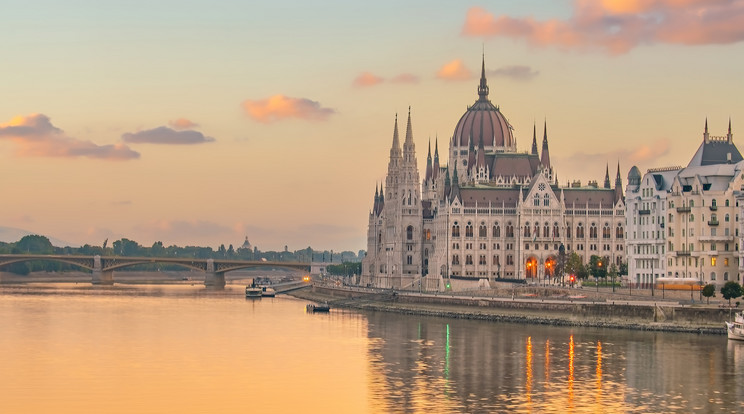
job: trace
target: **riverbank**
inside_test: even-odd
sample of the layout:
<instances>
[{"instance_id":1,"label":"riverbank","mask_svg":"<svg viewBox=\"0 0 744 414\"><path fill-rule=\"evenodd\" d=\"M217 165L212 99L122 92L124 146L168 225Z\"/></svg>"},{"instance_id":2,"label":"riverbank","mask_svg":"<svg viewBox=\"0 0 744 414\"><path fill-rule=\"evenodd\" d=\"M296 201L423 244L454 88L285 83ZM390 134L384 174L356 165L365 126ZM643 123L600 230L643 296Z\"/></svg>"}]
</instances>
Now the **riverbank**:
<instances>
[{"instance_id":1,"label":"riverbank","mask_svg":"<svg viewBox=\"0 0 744 414\"><path fill-rule=\"evenodd\" d=\"M561 300L507 296L494 297L439 294L432 295L404 292L378 291L315 285L310 289L291 292L292 296L318 302L328 302L332 307L438 317L486 320L526 324L624 329L650 331L679 332L718 335L725 335L724 321L729 319L730 310L717 305L686 304L670 301L625 300L595 301L569 299Z\"/></svg>"}]
</instances>

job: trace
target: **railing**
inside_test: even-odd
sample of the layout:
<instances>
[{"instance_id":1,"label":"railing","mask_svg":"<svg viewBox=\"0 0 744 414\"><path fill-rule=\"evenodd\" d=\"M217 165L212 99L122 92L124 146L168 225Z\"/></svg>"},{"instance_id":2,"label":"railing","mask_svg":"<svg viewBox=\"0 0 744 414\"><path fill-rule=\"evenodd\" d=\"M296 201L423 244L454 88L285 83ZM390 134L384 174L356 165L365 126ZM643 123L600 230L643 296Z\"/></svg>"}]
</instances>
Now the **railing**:
<instances>
[{"instance_id":1,"label":"railing","mask_svg":"<svg viewBox=\"0 0 744 414\"><path fill-rule=\"evenodd\" d=\"M691 251L686 251L682 250L684 251L676 251L676 255L679 256L690 256Z\"/></svg>"},{"instance_id":2,"label":"railing","mask_svg":"<svg viewBox=\"0 0 744 414\"><path fill-rule=\"evenodd\" d=\"M719 225L719 221L717 220L710 220L709 222L708 220L708 225L713 226L717 226Z\"/></svg>"},{"instance_id":3,"label":"railing","mask_svg":"<svg viewBox=\"0 0 744 414\"><path fill-rule=\"evenodd\" d=\"M717 211L717 205L713 205L709 206L709 209L712 211Z\"/></svg>"},{"instance_id":4,"label":"railing","mask_svg":"<svg viewBox=\"0 0 744 414\"><path fill-rule=\"evenodd\" d=\"M691 207L689 206L680 206L682 207L677 207L676 210L679 213L685 212L689 212L691 211Z\"/></svg>"},{"instance_id":5,"label":"railing","mask_svg":"<svg viewBox=\"0 0 744 414\"><path fill-rule=\"evenodd\" d=\"M638 213L640 215L650 215L650 209L642 209L644 210L639 210Z\"/></svg>"}]
</instances>

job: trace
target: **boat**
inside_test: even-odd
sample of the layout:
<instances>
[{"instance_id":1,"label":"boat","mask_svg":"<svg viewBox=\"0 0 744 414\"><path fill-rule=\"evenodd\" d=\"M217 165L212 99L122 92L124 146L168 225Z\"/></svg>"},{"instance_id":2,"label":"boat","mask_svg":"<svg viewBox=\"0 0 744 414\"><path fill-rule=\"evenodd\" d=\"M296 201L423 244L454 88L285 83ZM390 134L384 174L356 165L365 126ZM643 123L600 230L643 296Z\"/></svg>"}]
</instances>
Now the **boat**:
<instances>
[{"instance_id":1,"label":"boat","mask_svg":"<svg viewBox=\"0 0 744 414\"><path fill-rule=\"evenodd\" d=\"M274 289L272 287L264 286L262 287L261 288L263 297L274 297L276 293Z\"/></svg>"},{"instance_id":2,"label":"boat","mask_svg":"<svg viewBox=\"0 0 744 414\"><path fill-rule=\"evenodd\" d=\"M250 285L245 288L245 294L246 298L254 298L258 297L258 298L262 297L263 292L261 287L257 286L255 282L255 278L254 280L252 280Z\"/></svg>"},{"instance_id":3,"label":"boat","mask_svg":"<svg viewBox=\"0 0 744 414\"><path fill-rule=\"evenodd\" d=\"M735 317L733 322L726 322L727 332L728 339L739 340L744 340L744 311L735 313Z\"/></svg>"},{"instance_id":4,"label":"boat","mask_svg":"<svg viewBox=\"0 0 744 414\"><path fill-rule=\"evenodd\" d=\"M308 304L305 309L309 312L329 312L330 310L330 305L326 302L322 304Z\"/></svg>"}]
</instances>

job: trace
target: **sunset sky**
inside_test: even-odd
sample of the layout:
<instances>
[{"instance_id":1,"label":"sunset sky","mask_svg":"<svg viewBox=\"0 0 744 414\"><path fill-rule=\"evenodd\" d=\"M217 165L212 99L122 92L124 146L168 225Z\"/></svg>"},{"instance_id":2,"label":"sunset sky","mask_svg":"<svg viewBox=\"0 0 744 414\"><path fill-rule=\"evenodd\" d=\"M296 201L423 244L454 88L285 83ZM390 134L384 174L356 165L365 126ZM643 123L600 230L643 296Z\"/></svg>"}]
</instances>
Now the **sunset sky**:
<instances>
[{"instance_id":1,"label":"sunset sky","mask_svg":"<svg viewBox=\"0 0 744 414\"><path fill-rule=\"evenodd\" d=\"M701 141L706 116L713 136L725 135L730 116L736 144L744 127L744 0L624 0L358 1L326 0L222 1L4 0L0 18L0 226L25 229L81 245L127 237L147 246L158 240L167 245L240 245L246 236L262 250L312 248L356 251L366 248L366 228L376 184L384 179L396 112L404 119L410 104L419 165L425 166L428 140L438 137L445 164L447 141L467 106L475 101L482 51L485 57L491 99L514 126L519 151L530 149L533 124L547 120L551 159L562 185L569 180L602 180L608 162L613 177L619 160L624 183L631 165L647 168L687 164Z\"/></svg>"}]
</instances>

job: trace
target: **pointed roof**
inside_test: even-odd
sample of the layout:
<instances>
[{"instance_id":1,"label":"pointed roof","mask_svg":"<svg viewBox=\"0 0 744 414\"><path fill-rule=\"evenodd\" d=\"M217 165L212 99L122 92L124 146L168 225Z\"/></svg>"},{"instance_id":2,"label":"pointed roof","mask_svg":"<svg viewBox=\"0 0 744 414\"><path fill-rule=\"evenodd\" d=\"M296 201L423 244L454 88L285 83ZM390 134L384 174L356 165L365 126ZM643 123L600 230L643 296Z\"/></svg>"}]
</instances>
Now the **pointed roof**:
<instances>
[{"instance_id":1,"label":"pointed roof","mask_svg":"<svg viewBox=\"0 0 744 414\"><path fill-rule=\"evenodd\" d=\"M431 147L431 143L429 138L428 148L427 161L426 166L425 181L429 181L432 177L432 164Z\"/></svg>"},{"instance_id":2,"label":"pointed roof","mask_svg":"<svg viewBox=\"0 0 744 414\"><path fill-rule=\"evenodd\" d=\"M483 137L481 135L479 142L477 154L477 157L476 168L479 169L482 167L484 168L486 167L485 152L483 141Z\"/></svg>"},{"instance_id":3,"label":"pointed roof","mask_svg":"<svg viewBox=\"0 0 744 414\"><path fill-rule=\"evenodd\" d=\"M744 159L736 146L733 142L733 137L731 133L725 137L713 137L709 136L707 119L706 117L705 127L705 131L703 135L703 141L689 163L687 167L712 165L719 164L735 164Z\"/></svg>"},{"instance_id":4,"label":"pointed roof","mask_svg":"<svg viewBox=\"0 0 744 414\"><path fill-rule=\"evenodd\" d=\"M609 174L609 166L607 162L606 167L606 173L604 181L604 188L609 189L611 188L611 186Z\"/></svg>"},{"instance_id":5,"label":"pointed roof","mask_svg":"<svg viewBox=\"0 0 744 414\"><path fill-rule=\"evenodd\" d=\"M412 132L411 119L411 107L409 106L408 110L408 114L406 132L405 140L404 145L407 144L413 144Z\"/></svg>"},{"instance_id":6,"label":"pointed roof","mask_svg":"<svg viewBox=\"0 0 744 414\"><path fill-rule=\"evenodd\" d=\"M536 124L533 124L533 137L532 148L531 153L534 155L538 155L538 149L536 139Z\"/></svg>"},{"instance_id":7,"label":"pointed roof","mask_svg":"<svg viewBox=\"0 0 744 414\"><path fill-rule=\"evenodd\" d=\"M544 135L542 145L541 163L546 169L550 170L550 161L548 145L547 130L547 123L545 120L544 129Z\"/></svg>"},{"instance_id":8,"label":"pointed roof","mask_svg":"<svg viewBox=\"0 0 744 414\"><path fill-rule=\"evenodd\" d=\"M400 157L401 150L400 147L398 128L398 117L396 112L395 118L393 140L392 146L390 152L390 157L392 158L396 157Z\"/></svg>"},{"instance_id":9,"label":"pointed roof","mask_svg":"<svg viewBox=\"0 0 744 414\"><path fill-rule=\"evenodd\" d=\"M618 162L617 169L617 173L615 181L615 202L616 204L619 200L623 199L623 195L622 180L620 173L620 169L619 160Z\"/></svg>"},{"instance_id":10,"label":"pointed roof","mask_svg":"<svg viewBox=\"0 0 744 414\"><path fill-rule=\"evenodd\" d=\"M433 165L432 178L435 179L438 177L440 171L440 167L438 149L438 136L435 136L435 146L434 161Z\"/></svg>"},{"instance_id":11,"label":"pointed roof","mask_svg":"<svg viewBox=\"0 0 744 414\"><path fill-rule=\"evenodd\" d=\"M488 101L489 89L485 75L485 55L483 52L482 63L482 68L479 86L478 85L478 90L479 100Z\"/></svg>"}]
</instances>

